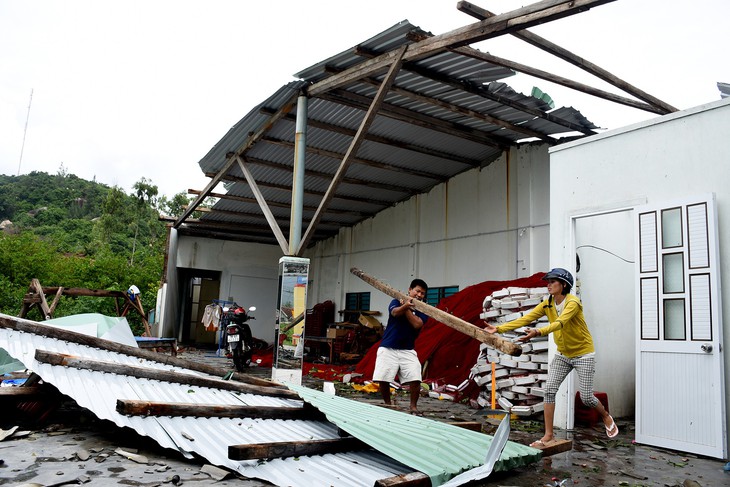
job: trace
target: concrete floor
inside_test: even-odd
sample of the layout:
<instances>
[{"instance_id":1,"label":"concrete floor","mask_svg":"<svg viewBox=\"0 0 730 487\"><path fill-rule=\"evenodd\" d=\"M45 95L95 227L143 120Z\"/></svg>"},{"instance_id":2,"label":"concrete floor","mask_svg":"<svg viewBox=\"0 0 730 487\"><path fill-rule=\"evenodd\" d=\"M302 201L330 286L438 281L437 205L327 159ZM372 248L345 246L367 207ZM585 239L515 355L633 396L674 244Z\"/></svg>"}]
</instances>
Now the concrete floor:
<instances>
[{"instance_id":1,"label":"concrete floor","mask_svg":"<svg viewBox=\"0 0 730 487\"><path fill-rule=\"evenodd\" d=\"M226 479L218 480L206 472L205 460L189 461L173 451L161 449L153 440L119 428L107 421L101 421L69 401L51 415L43 424L19 423L18 418L3 412L0 422L0 428L6 429L16 425L30 433L20 438L10 438L0 442L0 485L17 486L77 485L104 486L116 484L152 487L158 485L268 486L267 482L237 478L231 474ZM574 450L544 458L535 464L508 472L493 474L489 479L469 485L514 487L570 485L587 486L684 486L689 487L730 485L730 473L724 471L725 461L633 444L633 421L616 418L621 432L617 438L608 440L602 427L580 427L570 432L559 432L560 437L573 439ZM478 421L483 423L483 432L493 434L498 421L485 416L484 412L447 401L424 397L418 403L426 418L442 421ZM541 436L542 422L536 418L532 420L516 420L511 423L510 441L528 444ZM347 384L336 384L337 393L356 400L376 404L381 403L377 395L356 392ZM222 367L226 359L207 353L189 351L180 357L206 361ZM116 450L120 448L144 456L141 464ZM306 378L305 385L315 388L322 388L321 380ZM268 376L271 370L251 368L258 375ZM400 393L395 398L407 408L407 397Z\"/></svg>"}]
</instances>

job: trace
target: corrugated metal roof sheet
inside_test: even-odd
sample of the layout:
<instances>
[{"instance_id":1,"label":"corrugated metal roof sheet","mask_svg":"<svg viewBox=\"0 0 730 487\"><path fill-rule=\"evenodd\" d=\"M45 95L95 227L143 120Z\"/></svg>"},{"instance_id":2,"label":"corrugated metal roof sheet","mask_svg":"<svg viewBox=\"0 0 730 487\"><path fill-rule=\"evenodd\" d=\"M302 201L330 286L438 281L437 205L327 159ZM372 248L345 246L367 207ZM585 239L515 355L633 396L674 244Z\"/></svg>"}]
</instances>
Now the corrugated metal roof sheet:
<instances>
[{"instance_id":1,"label":"corrugated metal roof sheet","mask_svg":"<svg viewBox=\"0 0 730 487\"><path fill-rule=\"evenodd\" d=\"M189 458L195 454L218 466L229 468L247 477L260 478L281 486L372 486L376 480L406 473L416 469L432 477L436 485L483 462L491 437L436 422L326 394L299 386L289 386L305 400L324 412L330 421L178 416L128 416L117 411L117 400L141 400L157 402L274 407L295 407L303 405L299 400L230 391L208 387L136 377L128 375L54 365L36 360L36 351L41 350L97 361L203 376L208 375L180 367L74 342L0 326L0 346L47 382L102 419L110 420L120 427L128 427ZM364 441L376 450L273 459L236 461L228 458L228 447L232 445L339 438L338 427ZM508 444L496 468L503 469L536 461L541 456L539 451L522 445ZM41 331L48 326L0 314L3 321L31 323Z\"/></svg>"},{"instance_id":2,"label":"corrugated metal roof sheet","mask_svg":"<svg viewBox=\"0 0 730 487\"><path fill-rule=\"evenodd\" d=\"M492 440L491 436L401 412L358 402L299 386L290 385L304 400L326 414L327 418L348 433L389 456L430 477L434 486L441 484L458 474L483 464ZM495 471L502 471L533 463L541 458L541 451L509 441L495 466Z\"/></svg>"},{"instance_id":3,"label":"corrugated metal roof sheet","mask_svg":"<svg viewBox=\"0 0 730 487\"><path fill-rule=\"evenodd\" d=\"M403 65L336 191L311 243L335 235L342 226L352 226L396 203L423 192L468 169L487 165L510 146L537 136L553 142L552 135L573 132L577 126L587 132L596 127L572 107L554 110L542 99L518 93L499 80L512 76L513 71L455 51L443 50ZM228 163L227 154L236 153L242 157L265 198L276 203L290 203L294 157L296 98L310 85L369 59L432 35L405 20L354 47L333 56L295 74L300 80L285 85L243 117L199 162L201 169L208 175L218 174ZM324 196L385 74L377 74L308 99L307 153L305 167L305 202L312 209L303 211L312 215ZM205 222L226 222L231 224L231 238L245 240L252 212L260 215L256 239L266 227L262 211L245 202L221 199L196 222L189 221L178 228L184 233L196 234ZM255 196L235 162L226 171L223 179L230 194L247 198ZM280 228L288 228L290 211L286 208L272 209ZM260 129L264 134L256 141L247 145L249 138ZM330 209L352 210L348 216ZM274 120L271 116L282 110L286 112ZM277 244L271 231L268 243ZM233 217L236 212L244 213L242 218ZM399 177L399 173L409 174L407 179Z\"/></svg>"}]
</instances>

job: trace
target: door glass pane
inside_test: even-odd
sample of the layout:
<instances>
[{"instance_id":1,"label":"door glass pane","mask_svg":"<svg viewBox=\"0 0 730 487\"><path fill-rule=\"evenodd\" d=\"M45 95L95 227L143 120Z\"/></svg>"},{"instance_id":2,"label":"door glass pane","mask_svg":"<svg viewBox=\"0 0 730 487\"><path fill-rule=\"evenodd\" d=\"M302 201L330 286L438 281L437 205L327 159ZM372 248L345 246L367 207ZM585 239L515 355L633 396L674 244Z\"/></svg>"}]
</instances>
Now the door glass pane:
<instances>
[{"instance_id":1,"label":"door glass pane","mask_svg":"<svg viewBox=\"0 0 730 487\"><path fill-rule=\"evenodd\" d=\"M662 248L678 247L682 245L682 235L681 212L680 208L662 210Z\"/></svg>"},{"instance_id":2,"label":"door glass pane","mask_svg":"<svg viewBox=\"0 0 730 487\"><path fill-rule=\"evenodd\" d=\"M664 338L667 340L685 340L686 336L685 329L685 303L683 299L668 299L664 301Z\"/></svg>"},{"instance_id":3,"label":"door glass pane","mask_svg":"<svg viewBox=\"0 0 730 487\"><path fill-rule=\"evenodd\" d=\"M673 254L667 254L663 255L663 287L664 293L680 293L684 292L683 253L675 253Z\"/></svg>"}]
</instances>

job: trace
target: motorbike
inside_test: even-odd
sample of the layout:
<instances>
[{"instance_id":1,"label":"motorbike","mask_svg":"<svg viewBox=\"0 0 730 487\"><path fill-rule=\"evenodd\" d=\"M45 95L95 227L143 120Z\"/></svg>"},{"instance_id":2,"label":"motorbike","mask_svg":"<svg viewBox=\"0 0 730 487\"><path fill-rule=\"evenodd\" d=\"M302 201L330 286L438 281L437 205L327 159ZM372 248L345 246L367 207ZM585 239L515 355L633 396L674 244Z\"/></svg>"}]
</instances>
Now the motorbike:
<instances>
[{"instance_id":1,"label":"motorbike","mask_svg":"<svg viewBox=\"0 0 730 487\"><path fill-rule=\"evenodd\" d=\"M233 359L234 365L237 371L241 372L246 368L250 366L253 352L253 339L251 330L247 322L256 318L249 314L257 309L252 306L247 309L241 307L237 307L223 310L229 315L229 322L226 327L225 332L225 347L229 356Z\"/></svg>"}]
</instances>

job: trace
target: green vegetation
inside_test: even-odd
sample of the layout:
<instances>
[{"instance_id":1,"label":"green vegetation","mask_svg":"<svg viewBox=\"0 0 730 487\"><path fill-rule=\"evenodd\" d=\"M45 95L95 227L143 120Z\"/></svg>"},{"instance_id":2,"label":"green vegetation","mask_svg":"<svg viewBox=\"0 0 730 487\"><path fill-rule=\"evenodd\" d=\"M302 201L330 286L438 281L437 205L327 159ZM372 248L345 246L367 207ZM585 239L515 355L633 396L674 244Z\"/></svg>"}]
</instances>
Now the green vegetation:
<instances>
[{"instance_id":1,"label":"green vegetation","mask_svg":"<svg viewBox=\"0 0 730 487\"><path fill-rule=\"evenodd\" d=\"M62 167L57 175L38 172L20 176L0 176L0 221L4 228L0 233L0 312L16 316L21 309L23 297L34 277L45 287L55 286L124 291L134 284L140 289L143 308L148 310L154 307L157 291L161 282L167 230L159 215L179 216L190 201L185 193L179 193L169 201L164 197L158 199L158 188L144 177L134 185L134 194L125 194L122 189L84 180L64 172ZM57 306L54 317L93 312L113 316L117 314L114 300L109 298L63 296ZM128 320L135 334L143 333L142 323L135 314L128 314ZM27 319L37 320L42 319L34 307Z\"/></svg>"}]
</instances>

